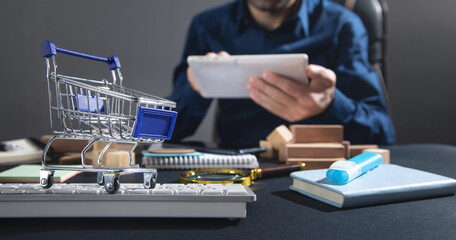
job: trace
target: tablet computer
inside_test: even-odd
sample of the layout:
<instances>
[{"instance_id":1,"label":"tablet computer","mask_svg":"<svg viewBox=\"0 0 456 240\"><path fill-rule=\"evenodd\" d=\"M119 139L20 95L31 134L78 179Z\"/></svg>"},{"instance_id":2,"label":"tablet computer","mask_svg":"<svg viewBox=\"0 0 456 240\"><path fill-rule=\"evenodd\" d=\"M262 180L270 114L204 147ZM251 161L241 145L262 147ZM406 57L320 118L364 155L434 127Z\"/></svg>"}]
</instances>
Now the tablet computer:
<instances>
[{"instance_id":1,"label":"tablet computer","mask_svg":"<svg viewBox=\"0 0 456 240\"><path fill-rule=\"evenodd\" d=\"M308 58L307 54L273 54L269 55L236 55L211 57L207 56L188 56L187 61L200 88L202 96L206 98L249 98L250 93L247 88L249 78L253 76L262 76L263 72L267 71L272 72L303 83L307 83L306 68L308 64Z\"/></svg>"}]
</instances>

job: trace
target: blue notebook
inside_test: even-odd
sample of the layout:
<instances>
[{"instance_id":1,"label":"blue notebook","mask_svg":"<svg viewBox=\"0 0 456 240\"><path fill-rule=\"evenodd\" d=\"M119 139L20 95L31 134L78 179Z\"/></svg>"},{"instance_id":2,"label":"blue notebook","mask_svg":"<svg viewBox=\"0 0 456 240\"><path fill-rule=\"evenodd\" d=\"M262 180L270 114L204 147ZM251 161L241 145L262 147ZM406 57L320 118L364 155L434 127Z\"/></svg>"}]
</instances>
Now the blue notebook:
<instances>
[{"instance_id":1,"label":"blue notebook","mask_svg":"<svg viewBox=\"0 0 456 240\"><path fill-rule=\"evenodd\" d=\"M346 184L342 185L335 184L325 177L327 169L311 170L294 172L290 175L293 179L293 185L290 186L291 189L309 197L316 199L339 208L344 208L355 207L396 202L419 199L449 195L456 193L456 180L454 179L423 171L391 164L384 164L371 171L361 176Z\"/></svg>"}]
</instances>

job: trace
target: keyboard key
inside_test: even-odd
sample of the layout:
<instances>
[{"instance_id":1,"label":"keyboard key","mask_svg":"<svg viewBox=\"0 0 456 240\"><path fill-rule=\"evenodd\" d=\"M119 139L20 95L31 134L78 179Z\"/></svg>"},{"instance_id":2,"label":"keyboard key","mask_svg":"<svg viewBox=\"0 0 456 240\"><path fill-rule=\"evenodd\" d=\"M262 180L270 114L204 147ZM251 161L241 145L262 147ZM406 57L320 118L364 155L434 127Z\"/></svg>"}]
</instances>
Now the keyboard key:
<instances>
[{"instance_id":1,"label":"keyboard key","mask_svg":"<svg viewBox=\"0 0 456 240\"><path fill-rule=\"evenodd\" d=\"M162 194L166 195L173 194L173 190L169 189L154 189L153 192L155 194Z\"/></svg>"},{"instance_id":2,"label":"keyboard key","mask_svg":"<svg viewBox=\"0 0 456 240\"><path fill-rule=\"evenodd\" d=\"M224 191L219 189L205 189L207 190L203 190L202 193L204 195L223 195L224 193Z\"/></svg>"},{"instance_id":3,"label":"keyboard key","mask_svg":"<svg viewBox=\"0 0 456 240\"><path fill-rule=\"evenodd\" d=\"M29 194L52 194L53 192L54 191L50 189L46 189L40 188L42 189L32 189L26 190L26 193Z\"/></svg>"},{"instance_id":4,"label":"keyboard key","mask_svg":"<svg viewBox=\"0 0 456 240\"><path fill-rule=\"evenodd\" d=\"M24 190L7 189L2 189L0 192L2 194L23 194L27 192Z\"/></svg>"},{"instance_id":5,"label":"keyboard key","mask_svg":"<svg viewBox=\"0 0 456 240\"><path fill-rule=\"evenodd\" d=\"M140 188L136 188L138 189L128 189L127 193L130 194L151 194L152 192L152 190L148 189Z\"/></svg>"},{"instance_id":6,"label":"keyboard key","mask_svg":"<svg viewBox=\"0 0 456 240\"><path fill-rule=\"evenodd\" d=\"M101 192L105 190L86 189L78 189L77 188L76 193L81 194L97 195L101 193Z\"/></svg>"},{"instance_id":7,"label":"keyboard key","mask_svg":"<svg viewBox=\"0 0 456 240\"><path fill-rule=\"evenodd\" d=\"M69 194L76 194L76 190L72 189L61 189L57 191L52 192L55 194L64 194L62 195Z\"/></svg>"},{"instance_id":8,"label":"keyboard key","mask_svg":"<svg viewBox=\"0 0 456 240\"><path fill-rule=\"evenodd\" d=\"M247 195L247 192L243 189L228 189L226 192L227 195Z\"/></svg>"},{"instance_id":9,"label":"keyboard key","mask_svg":"<svg viewBox=\"0 0 456 240\"><path fill-rule=\"evenodd\" d=\"M177 195L178 194L185 195L196 195L200 192L198 190L192 189L178 189L180 190L176 190Z\"/></svg>"},{"instance_id":10,"label":"keyboard key","mask_svg":"<svg viewBox=\"0 0 456 240\"><path fill-rule=\"evenodd\" d=\"M22 190L38 189L44 189L38 184L24 184L17 186L17 188L15 189Z\"/></svg>"},{"instance_id":11,"label":"keyboard key","mask_svg":"<svg viewBox=\"0 0 456 240\"><path fill-rule=\"evenodd\" d=\"M16 184L8 183L6 184L1 185L1 189L15 189L21 185L23 184Z\"/></svg>"}]
</instances>

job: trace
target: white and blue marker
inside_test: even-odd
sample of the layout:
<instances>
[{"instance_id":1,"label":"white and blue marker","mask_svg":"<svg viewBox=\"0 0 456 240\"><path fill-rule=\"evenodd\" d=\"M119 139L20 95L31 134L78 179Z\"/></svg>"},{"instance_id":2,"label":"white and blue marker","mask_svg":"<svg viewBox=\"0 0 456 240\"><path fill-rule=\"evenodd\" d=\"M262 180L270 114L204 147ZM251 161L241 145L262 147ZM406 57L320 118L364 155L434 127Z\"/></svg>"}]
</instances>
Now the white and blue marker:
<instances>
[{"instance_id":1,"label":"white and blue marker","mask_svg":"<svg viewBox=\"0 0 456 240\"><path fill-rule=\"evenodd\" d=\"M326 174L327 178L336 183L341 184L345 184L360 176L368 171L373 169L379 166L383 161L383 156L378 153L368 152L364 152L348 160L338 161L334 162L327 171Z\"/></svg>"}]
</instances>

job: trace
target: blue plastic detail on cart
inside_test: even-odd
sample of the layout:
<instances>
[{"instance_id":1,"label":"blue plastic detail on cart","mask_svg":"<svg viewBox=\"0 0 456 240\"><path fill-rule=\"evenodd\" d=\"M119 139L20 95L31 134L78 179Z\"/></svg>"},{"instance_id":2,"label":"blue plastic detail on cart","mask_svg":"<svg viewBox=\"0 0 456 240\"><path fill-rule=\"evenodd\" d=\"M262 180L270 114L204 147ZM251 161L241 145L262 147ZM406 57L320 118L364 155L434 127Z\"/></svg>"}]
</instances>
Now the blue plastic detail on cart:
<instances>
[{"instance_id":1,"label":"blue plastic detail on cart","mask_svg":"<svg viewBox=\"0 0 456 240\"><path fill-rule=\"evenodd\" d=\"M56 55L56 47L54 43L50 41L47 40L43 42L41 46L41 50L43 57L50 57L54 55Z\"/></svg>"},{"instance_id":2,"label":"blue plastic detail on cart","mask_svg":"<svg viewBox=\"0 0 456 240\"><path fill-rule=\"evenodd\" d=\"M112 55L107 58L107 63L110 70L114 70L120 68L121 68L120 62L118 57L113 55Z\"/></svg>"},{"instance_id":3,"label":"blue plastic detail on cart","mask_svg":"<svg viewBox=\"0 0 456 240\"><path fill-rule=\"evenodd\" d=\"M54 43L52 41L46 40L42 43L41 49L43 57L49 58L50 57L57 54L57 52L58 52L74 56L88 59L107 63L110 70L114 70L120 68L121 68L120 62L117 56L112 55L107 58L100 57L87 54L73 51L61 48L56 47Z\"/></svg>"},{"instance_id":4,"label":"blue plastic detail on cart","mask_svg":"<svg viewBox=\"0 0 456 240\"><path fill-rule=\"evenodd\" d=\"M103 99L98 98L98 107L97 104L97 100L96 96L93 95L88 98L87 96L82 94L77 94L77 99L75 95L76 109L74 110L84 111L82 112L101 113L105 113L105 111ZM98 108L100 111L98 112Z\"/></svg>"},{"instance_id":5,"label":"blue plastic detail on cart","mask_svg":"<svg viewBox=\"0 0 456 240\"><path fill-rule=\"evenodd\" d=\"M137 113L137 117L135 127L133 131L132 136L136 138L150 138L159 139L170 140L173 132L175 123L177 116L177 112L173 111L158 109L149 108L143 107L138 107Z\"/></svg>"}]
</instances>

